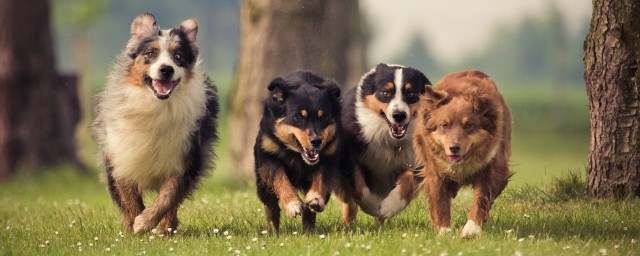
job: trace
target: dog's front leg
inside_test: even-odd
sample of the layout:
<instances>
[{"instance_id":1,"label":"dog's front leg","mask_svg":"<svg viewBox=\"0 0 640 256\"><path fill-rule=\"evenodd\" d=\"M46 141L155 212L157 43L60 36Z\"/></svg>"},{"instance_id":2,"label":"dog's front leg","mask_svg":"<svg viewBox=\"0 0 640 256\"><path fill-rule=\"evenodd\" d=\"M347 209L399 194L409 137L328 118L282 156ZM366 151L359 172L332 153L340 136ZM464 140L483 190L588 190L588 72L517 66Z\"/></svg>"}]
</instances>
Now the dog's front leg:
<instances>
[{"instance_id":1,"label":"dog's front leg","mask_svg":"<svg viewBox=\"0 0 640 256\"><path fill-rule=\"evenodd\" d=\"M316 213L323 211L325 206L326 202L331 192L331 189L328 183L323 174L323 170L321 169L312 174L311 181L311 185L307 191L304 200L305 205L303 213L303 227L306 232L311 232L315 227Z\"/></svg>"},{"instance_id":2,"label":"dog's front leg","mask_svg":"<svg viewBox=\"0 0 640 256\"><path fill-rule=\"evenodd\" d=\"M417 189L417 186L414 181L414 174L413 169L405 171L399 175L396 181L396 186L391 191L386 198L384 198L380 205L379 216L382 220L390 218L396 215L406 208L409 203L412 200Z\"/></svg>"},{"instance_id":3,"label":"dog's front leg","mask_svg":"<svg viewBox=\"0 0 640 256\"><path fill-rule=\"evenodd\" d=\"M179 177L172 177L164 182L161 186L158 195L152 204L148 207L139 215L135 219L133 227L135 234L143 231L148 231L156 227L160 221L170 209L180 204L186 195L187 184Z\"/></svg>"},{"instance_id":4,"label":"dog's front leg","mask_svg":"<svg viewBox=\"0 0 640 256\"><path fill-rule=\"evenodd\" d=\"M380 204L382 200L377 194L371 192L366 183L364 178L364 174L361 168L356 165L353 175L355 187L355 194L356 200L361 209L366 213L373 216L378 216L379 212Z\"/></svg>"},{"instance_id":5,"label":"dog's front leg","mask_svg":"<svg viewBox=\"0 0 640 256\"><path fill-rule=\"evenodd\" d=\"M469 218L461 233L461 237L466 238L475 237L480 235L482 230L482 225L486 222L489 217L489 213L495 200L501 193L508 183L509 175L493 175L485 174L487 176L476 180L473 185L474 195L473 202L473 206L469 215ZM489 173L495 169L495 166L490 166L488 170L483 173ZM501 170L507 170L505 166ZM508 173L508 170L503 172Z\"/></svg>"},{"instance_id":6,"label":"dog's front leg","mask_svg":"<svg viewBox=\"0 0 640 256\"><path fill-rule=\"evenodd\" d=\"M327 198L331 192L328 182L324 181L324 176L322 170L320 170L315 172L312 176L311 185L305 196L304 203L305 201L305 206L314 212L322 212L324 209L326 203L324 198Z\"/></svg>"},{"instance_id":7,"label":"dog's front leg","mask_svg":"<svg viewBox=\"0 0 640 256\"><path fill-rule=\"evenodd\" d=\"M294 217L298 216L302 214L302 201L297 194L295 189L291 183L284 170L278 170L274 178L273 183L273 187L274 191L281 203L284 209L287 216Z\"/></svg>"}]
</instances>

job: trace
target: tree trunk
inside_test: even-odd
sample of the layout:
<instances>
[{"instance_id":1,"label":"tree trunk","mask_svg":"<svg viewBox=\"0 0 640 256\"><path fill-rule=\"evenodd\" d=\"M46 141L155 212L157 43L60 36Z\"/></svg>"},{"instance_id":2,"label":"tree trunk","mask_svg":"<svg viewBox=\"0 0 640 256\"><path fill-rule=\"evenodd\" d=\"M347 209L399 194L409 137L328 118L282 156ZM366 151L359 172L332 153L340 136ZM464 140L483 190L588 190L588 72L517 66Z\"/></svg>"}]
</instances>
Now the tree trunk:
<instances>
[{"instance_id":1,"label":"tree trunk","mask_svg":"<svg viewBox=\"0 0 640 256\"><path fill-rule=\"evenodd\" d=\"M246 179L253 176L253 149L262 113L262 102L266 95L266 86L270 80L278 76L283 76L296 69L307 69L335 80L341 84L355 84L364 70L364 45L357 1L328 0L244 0L241 7L240 38L240 50L230 103L231 151L236 177L240 179Z\"/></svg>"},{"instance_id":2,"label":"tree trunk","mask_svg":"<svg viewBox=\"0 0 640 256\"><path fill-rule=\"evenodd\" d=\"M636 0L594 0L592 21L585 43L585 77L589 99L591 126L591 136L588 167L587 190L589 196L598 198L611 197L622 198L634 195L640 197L640 71L637 67L640 63L640 3Z\"/></svg>"},{"instance_id":3,"label":"tree trunk","mask_svg":"<svg viewBox=\"0 0 640 256\"><path fill-rule=\"evenodd\" d=\"M49 4L48 0L0 0L0 179L8 177L17 170L26 169L68 161L76 162L73 132L79 116L77 98L73 77L56 75L54 64L54 56L50 31Z\"/></svg>"}]
</instances>

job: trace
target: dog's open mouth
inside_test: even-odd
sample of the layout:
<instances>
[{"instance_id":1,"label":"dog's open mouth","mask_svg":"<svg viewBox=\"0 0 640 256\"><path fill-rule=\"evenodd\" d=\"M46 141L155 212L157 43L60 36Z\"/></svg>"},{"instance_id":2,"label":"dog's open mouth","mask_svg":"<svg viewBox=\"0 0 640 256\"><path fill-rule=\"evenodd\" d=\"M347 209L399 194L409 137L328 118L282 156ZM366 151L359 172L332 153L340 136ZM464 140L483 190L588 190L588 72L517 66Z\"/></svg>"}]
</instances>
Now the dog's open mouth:
<instances>
[{"instance_id":1,"label":"dog's open mouth","mask_svg":"<svg viewBox=\"0 0 640 256\"><path fill-rule=\"evenodd\" d=\"M163 100L168 99L170 95L175 88L179 83L181 79L179 78L176 80L158 80L152 79L149 77L145 77L145 82L147 82L147 84L152 90L157 98Z\"/></svg>"},{"instance_id":2,"label":"dog's open mouth","mask_svg":"<svg viewBox=\"0 0 640 256\"><path fill-rule=\"evenodd\" d=\"M300 153L304 161L309 165L314 165L318 163L319 161L319 153L318 149L314 148L307 148L303 146L302 145L294 135L295 142L296 140L297 146L301 149Z\"/></svg>"},{"instance_id":3,"label":"dog's open mouth","mask_svg":"<svg viewBox=\"0 0 640 256\"><path fill-rule=\"evenodd\" d=\"M459 155L455 154L457 155L448 155L448 160L452 163L456 164L457 163L462 163L460 162L464 161L464 157L463 155Z\"/></svg>"},{"instance_id":4,"label":"dog's open mouth","mask_svg":"<svg viewBox=\"0 0 640 256\"><path fill-rule=\"evenodd\" d=\"M383 111L380 111L380 114L387 123L389 127L392 137L396 139L402 139L405 135L407 130L408 124L408 123L403 125L401 124L395 124L390 122Z\"/></svg>"}]
</instances>

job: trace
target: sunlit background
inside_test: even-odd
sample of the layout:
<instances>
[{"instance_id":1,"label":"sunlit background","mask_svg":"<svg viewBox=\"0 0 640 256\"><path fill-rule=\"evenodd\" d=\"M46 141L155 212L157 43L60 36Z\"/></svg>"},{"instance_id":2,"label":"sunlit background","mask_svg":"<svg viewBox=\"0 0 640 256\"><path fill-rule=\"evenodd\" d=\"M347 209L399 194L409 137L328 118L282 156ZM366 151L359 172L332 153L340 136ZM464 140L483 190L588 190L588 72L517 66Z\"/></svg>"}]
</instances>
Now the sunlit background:
<instances>
[{"instance_id":1,"label":"sunlit background","mask_svg":"<svg viewBox=\"0 0 640 256\"><path fill-rule=\"evenodd\" d=\"M587 158L589 138L589 117L583 78L582 47L591 15L591 2L582 0L551 1L547 0L519 1L494 0L490 1L463 0L459 1L413 0L390 1L380 0L361 0L360 4L367 43L367 65L372 66L380 62L396 63L421 69L435 84L447 72L472 68L479 69L492 76L503 92L514 116L513 149L512 165L515 172L512 183L515 187L526 183L539 184L569 171L583 172ZM101 89L110 66L126 44L132 19L140 13L147 11L155 15L160 26L167 28L193 16L200 23L198 42L205 69L217 83L224 97L228 95L238 52L240 0L211 1L201 0L179 1L157 0L153 1L101 0L54 0L53 4L54 34L57 63L59 70L83 74L92 94ZM224 151L228 149L227 132L229 128L224 113L221 123L223 133L217 176L233 170ZM81 156L97 171L92 143L88 136L81 136Z\"/></svg>"}]
</instances>

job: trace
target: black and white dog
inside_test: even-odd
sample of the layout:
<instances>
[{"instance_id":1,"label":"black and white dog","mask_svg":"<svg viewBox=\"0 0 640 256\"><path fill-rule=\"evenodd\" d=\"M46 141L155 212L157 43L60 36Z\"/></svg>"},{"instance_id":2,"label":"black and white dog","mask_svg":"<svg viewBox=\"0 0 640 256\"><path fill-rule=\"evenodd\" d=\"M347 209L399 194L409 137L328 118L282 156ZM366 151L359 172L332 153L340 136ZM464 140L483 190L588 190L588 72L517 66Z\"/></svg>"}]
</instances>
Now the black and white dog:
<instances>
[{"instance_id":1,"label":"black and white dog","mask_svg":"<svg viewBox=\"0 0 640 256\"><path fill-rule=\"evenodd\" d=\"M363 76L357 87L349 91L343 98L342 122L344 129L345 152L348 157L344 157L341 166L342 173L340 186L336 191L337 196L343 201L343 219L346 224L352 223L356 218L358 206L365 212L376 217L379 222L394 216L404 209L413 197L417 188L413 173L415 162L412 140L415 124L414 119L420 97L425 91L425 87L431 84L425 75L418 70L397 65L379 64Z\"/></svg>"},{"instance_id":2,"label":"black and white dog","mask_svg":"<svg viewBox=\"0 0 640 256\"><path fill-rule=\"evenodd\" d=\"M100 149L100 157L106 169L106 178L111 196L122 212L125 231L136 233L153 229L160 223L159 233L163 234L178 229L177 209L183 200L193 192L202 176L212 167L212 148L217 139L216 122L219 109L217 89L199 67L198 49L195 44L198 25L195 20L189 18L173 29L160 30L152 14L144 13L135 18L131 26L131 35L125 50L118 58L106 84L105 90L96 97L95 120L92 126L94 138ZM158 194L154 201L145 208L142 197L146 190L156 190Z\"/></svg>"}]
</instances>

